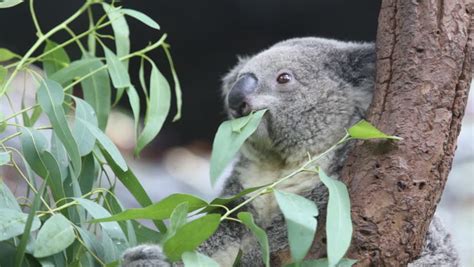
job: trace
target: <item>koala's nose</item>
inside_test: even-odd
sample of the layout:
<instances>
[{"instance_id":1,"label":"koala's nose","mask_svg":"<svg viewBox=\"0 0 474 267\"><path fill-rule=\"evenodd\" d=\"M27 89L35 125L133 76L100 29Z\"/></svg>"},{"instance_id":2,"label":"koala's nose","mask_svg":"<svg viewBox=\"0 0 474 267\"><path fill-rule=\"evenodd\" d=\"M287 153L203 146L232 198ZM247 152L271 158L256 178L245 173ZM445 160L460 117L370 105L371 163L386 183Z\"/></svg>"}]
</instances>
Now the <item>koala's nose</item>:
<instances>
[{"instance_id":1,"label":"koala's nose","mask_svg":"<svg viewBox=\"0 0 474 267\"><path fill-rule=\"evenodd\" d=\"M251 108L246 100L248 95L252 93L256 90L258 84L258 80L254 74L248 73L242 75L233 86L230 91L227 99L231 114L235 117L239 117L247 115L251 112Z\"/></svg>"}]
</instances>

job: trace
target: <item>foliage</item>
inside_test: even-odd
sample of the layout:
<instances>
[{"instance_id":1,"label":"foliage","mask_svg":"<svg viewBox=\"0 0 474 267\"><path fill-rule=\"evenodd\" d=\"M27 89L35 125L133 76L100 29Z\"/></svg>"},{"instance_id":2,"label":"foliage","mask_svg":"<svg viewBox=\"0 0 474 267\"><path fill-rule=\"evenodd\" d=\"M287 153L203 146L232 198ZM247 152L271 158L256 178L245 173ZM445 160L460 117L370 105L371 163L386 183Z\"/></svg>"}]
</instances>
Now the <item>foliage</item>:
<instances>
[{"instance_id":1,"label":"foliage","mask_svg":"<svg viewBox=\"0 0 474 267\"><path fill-rule=\"evenodd\" d=\"M28 185L28 191L20 203L0 179L0 265L11 266L36 265L73 266L117 266L124 250L139 243L152 242L159 243L170 260L183 261L186 266L219 266L212 259L195 251L198 246L212 235L224 220L242 223L256 236L266 266L270 266L270 245L265 230L256 224L251 213L238 211L263 194L273 194L287 223L290 250L293 262L290 266L351 266L355 261L343 258L350 244L352 232L349 195L346 186L341 182L327 176L319 166L317 161L351 139L400 139L385 134L364 120L350 128L342 139L324 152L311 158L296 170L270 184L248 189L228 198L217 198L209 202L188 194L173 194L156 203L152 202L118 150L104 133L110 109L126 94L134 116L137 136L136 155L154 139L168 116L171 103L171 89L169 83L146 53L157 48L162 48L170 64L176 98L177 112L173 120L181 117L181 91L164 33L158 41L138 51L130 52L130 35L126 18L131 17L156 30L161 28L153 19L138 11L118 7L100 0L86 0L83 6L63 22L44 34L35 15L34 4L31 0L29 5L38 38L23 57L0 47L0 72L0 97L7 98L14 78L21 71L27 72L37 83L36 98L38 103L7 116L0 114L0 133L6 131L10 134L0 140L0 166L9 166L15 169ZM318 176L329 191L327 226L328 259L304 260L312 244L318 223L318 208L315 203L301 196L280 190L279 185L301 173L307 173ZM211 183L215 182L249 136L256 131L266 110L260 110L245 117L222 123L215 136L211 161ZM140 100L127 68L136 58L140 59L139 81L145 96L145 116L143 128L139 124ZM143 207L134 209L124 209L114 192L117 177ZM74 33L70 26L77 18L87 14L89 19L89 29L79 34ZM57 43L51 38L60 31L67 31L72 37L63 43ZM81 58L71 59L67 51L71 45L77 45L82 53ZM158 230L149 229L138 223L138 219L152 220ZM22 3L17 0L0 1L0 9ZM83 99L74 96L72 90L75 85L81 85ZM51 124L38 126L38 119L43 113ZM20 150L10 145L9 141L17 137L22 145ZM145 79L145 62L152 66L148 83ZM38 73L31 66L38 63L42 64L45 74ZM113 36L101 34L101 30L111 25ZM230 209L226 204L243 197L243 201ZM96 21L93 14L95 7L100 7L101 15ZM114 39L115 51L109 48L107 39ZM187 220L191 215L206 214L194 220ZM106 167L113 171L114 177L110 177ZM224 209L224 214L216 213L216 209ZM87 49L82 43L87 39ZM169 219L168 227L163 223Z\"/></svg>"},{"instance_id":2,"label":"foliage","mask_svg":"<svg viewBox=\"0 0 474 267\"><path fill-rule=\"evenodd\" d=\"M29 106L22 105L22 109L8 116L0 114L0 133L5 132L0 142L0 166L14 168L28 186L25 196L17 200L6 185L0 179L0 246L10 252L0 258L0 266L45 265L63 266L70 265L92 266L97 265L112 265L118 262L123 251L129 247L150 240L160 240L167 229L160 218L153 221L161 232L147 228L134 221L90 223L90 219L108 217L125 210L113 192L118 177L142 206L149 206L152 202L117 148L104 132L113 102L117 103L124 95L128 96L134 116L137 136L137 154L157 135L168 115L171 103L171 88L166 78L160 73L154 61L145 54L160 47L173 68L165 33L153 43L135 52L130 51L130 32L126 20L133 18L156 30L160 29L158 23L140 11L122 8L101 0L86 0L77 11L61 23L46 32L41 28L35 13L34 2L30 0L29 7L38 38L23 57L5 48L0 49L0 98L9 100L12 89L20 93L23 88L14 88L12 82L21 71L27 73L36 83L36 104ZM146 116L142 128L139 123L140 99L128 71L129 65L139 63L141 67L140 81L146 98ZM75 20L85 15L89 20L89 28L83 32L77 34L72 28ZM181 94L176 72L172 69L178 112L174 119L180 118ZM53 39L61 31L67 32L71 37L60 44ZM187 210L192 211L202 206L202 202L179 198L190 202ZM23 1L8 0L0 2L0 8L15 6ZM70 58L71 46L77 46L81 52L81 58ZM144 74L145 62L151 66L149 89ZM73 88L79 85L84 99L73 96ZM41 64L45 73L39 73L32 65ZM22 149L16 148L11 139L18 139ZM49 123L44 122L38 119L43 115ZM104 33L111 26L112 35ZM106 170L108 166L116 177Z\"/></svg>"}]
</instances>

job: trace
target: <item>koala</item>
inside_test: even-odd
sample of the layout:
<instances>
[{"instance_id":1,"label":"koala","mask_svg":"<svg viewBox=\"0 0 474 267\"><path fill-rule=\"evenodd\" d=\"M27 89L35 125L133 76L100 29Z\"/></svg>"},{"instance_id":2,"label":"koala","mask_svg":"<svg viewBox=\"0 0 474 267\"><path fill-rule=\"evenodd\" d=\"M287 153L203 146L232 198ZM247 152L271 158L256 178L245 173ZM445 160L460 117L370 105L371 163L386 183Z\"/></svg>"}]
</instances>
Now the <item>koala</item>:
<instances>
[{"instance_id":1,"label":"koala","mask_svg":"<svg viewBox=\"0 0 474 267\"><path fill-rule=\"evenodd\" d=\"M236 118L247 115L254 110L268 109L261 123L253 134L243 145L233 170L224 187L222 195L227 196L236 194L246 188L268 184L288 174L306 162L308 153L317 156L342 138L346 129L364 117L371 101L374 89L375 69L375 46L371 43L344 42L320 38L307 37L283 41L251 57L240 58L238 63L223 79L222 92L226 110L230 118ZM242 250L241 266L263 266L259 245L251 233L241 224L231 221L224 221L213 236L199 247L199 251L212 257L222 266L231 266L238 252ZM274 198L271 193L257 198L244 208L253 213L256 223L267 232L272 253L287 248L288 244L285 222ZM432 223L427 234L423 254L409 266L458 266L458 258L448 235L436 218ZM327 202L327 191L314 174L302 173L281 184L279 189L301 195L314 201L323 213ZM124 253L123 266L170 266L157 246L146 245L130 249ZM317 162L332 178L338 178L351 143L347 143Z\"/></svg>"}]
</instances>

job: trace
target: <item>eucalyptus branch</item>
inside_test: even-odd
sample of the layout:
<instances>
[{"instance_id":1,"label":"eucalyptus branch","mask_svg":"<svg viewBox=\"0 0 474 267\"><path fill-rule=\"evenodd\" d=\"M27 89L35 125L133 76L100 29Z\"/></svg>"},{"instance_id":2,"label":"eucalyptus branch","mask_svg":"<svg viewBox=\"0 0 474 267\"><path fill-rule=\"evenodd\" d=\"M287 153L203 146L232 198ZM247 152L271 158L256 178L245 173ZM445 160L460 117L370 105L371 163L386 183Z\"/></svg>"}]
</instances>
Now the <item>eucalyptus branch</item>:
<instances>
[{"instance_id":1,"label":"eucalyptus branch","mask_svg":"<svg viewBox=\"0 0 474 267\"><path fill-rule=\"evenodd\" d=\"M37 32L38 37L44 36L43 35L43 34L40 27L36 14L34 7L34 0L30 0L29 2L29 6L31 15L35 28Z\"/></svg>"},{"instance_id":2,"label":"eucalyptus branch","mask_svg":"<svg viewBox=\"0 0 474 267\"><path fill-rule=\"evenodd\" d=\"M303 172L310 172L317 173L317 170L309 168L311 165L329 153L333 151L340 145L346 142L351 139L350 135L346 133L346 135L335 144L329 148L325 151L313 158L310 157L310 159L300 167L289 174L279 179L273 183L259 190L253 195L235 207L228 211L221 217L221 221L231 218L229 216L258 197L272 191L276 186L293 177Z\"/></svg>"}]
</instances>

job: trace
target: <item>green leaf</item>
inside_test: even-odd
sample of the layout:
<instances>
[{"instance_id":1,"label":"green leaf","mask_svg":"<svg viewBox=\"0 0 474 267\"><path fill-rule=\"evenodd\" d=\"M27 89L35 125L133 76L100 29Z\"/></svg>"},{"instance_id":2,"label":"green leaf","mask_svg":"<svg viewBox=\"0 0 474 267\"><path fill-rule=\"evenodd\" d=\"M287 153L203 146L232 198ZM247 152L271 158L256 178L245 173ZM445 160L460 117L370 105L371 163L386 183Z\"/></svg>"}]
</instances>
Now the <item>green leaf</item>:
<instances>
[{"instance_id":1,"label":"green leaf","mask_svg":"<svg viewBox=\"0 0 474 267\"><path fill-rule=\"evenodd\" d=\"M54 199L58 200L64 197L64 193L62 185L62 177L59 165L52 154L46 150L48 146L46 138L37 130L30 128L22 128L21 131L20 141L22 146L23 155L33 171L41 177L48 181L48 184L52 191Z\"/></svg>"},{"instance_id":2,"label":"green leaf","mask_svg":"<svg viewBox=\"0 0 474 267\"><path fill-rule=\"evenodd\" d=\"M119 253L120 254L129 247L129 245L126 237L120 226L117 222L102 222L100 224L104 232L111 238ZM94 218L99 218L112 216L106 209L94 202L86 199L78 198L74 198L81 206L85 208L90 215Z\"/></svg>"},{"instance_id":3,"label":"green leaf","mask_svg":"<svg viewBox=\"0 0 474 267\"><path fill-rule=\"evenodd\" d=\"M10 162L11 158L10 152L0 152L0 166L2 166L8 164Z\"/></svg>"},{"instance_id":4,"label":"green leaf","mask_svg":"<svg viewBox=\"0 0 474 267\"><path fill-rule=\"evenodd\" d=\"M25 225L24 232L18 245L16 254L15 255L15 267L22 266L22 261L23 263L24 256L28 242L30 239L30 232L32 228L34 222L35 216L36 211L40 208L40 201L45 191L47 180L42 183L42 185L38 191L35 195L33 200L33 204L31 205L29 214Z\"/></svg>"},{"instance_id":5,"label":"green leaf","mask_svg":"<svg viewBox=\"0 0 474 267\"><path fill-rule=\"evenodd\" d=\"M232 125L236 122L228 121L223 122L219 127L214 139L210 165L211 165L210 170L211 183L214 185L218 178L237 153L244 142L257 128L266 110L261 110L250 114L250 120L238 133L234 131ZM249 118L243 117L238 119L244 121Z\"/></svg>"},{"instance_id":6,"label":"green leaf","mask_svg":"<svg viewBox=\"0 0 474 267\"><path fill-rule=\"evenodd\" d=\"M4 180L0 178L0 208L12 209L13 210L21 211L20 207L15 197L8 187L3 181Z\"/></svg>"},{"instance_id":7,"label":"green leaf","mask_svg":"<svg viewBox=\"0 0 474 267\"><path fill-rule=\"evenodd\" d=\"M91 153L82 158L82 169L81 173L78 178L79 183L81 191L82 192L90 192L92 189L98 175L98 168L99 168L98 164L95 159L93 153Z\"/></svg>"},{"instance_id":8,"label":"green leaf","mask_svg":"<svg viewBox=\"0 0 474 267\"><path fill-rule=\"evenodd\" d=\"M126 171L128 167L125 161L117 147L113 143L102 131L88 121L86 121L78 117L76 117L75 123L79 125L83 130L84 129L89 132L92 136L94 136L103 149L109 154L114 162L119 166L121 170Z\"/></svg>"},{"instance_id":9,"label":"green leaf","mask_svg":"<svg viewBox=\"0 0 474 267\"><path fill-rule=\"evenodd\" d=\"M111 192L109 192L105 195L105 199L104 207L112 214L116 214L121 212L125 210L123 206L120 202L118 198ZM136 246L137 244L137 239L135 231L131 220L130 220L123 222L119 222L119 224L122 230L126 235L130 246Z\"/></svg>"},{"instance_id":10,"label":"green leaf","mask_svg":"<svg viewBox=\"0 0 474 267\"><path fill-rule=\"evenodd\" d=\"M138 127L140 116L140 101L139 96L134 86L132 85L126 89L127 94L129 99L130 107L131 107L134 119L134 132L135 134L137 138L138 136Z\"/></svg>"},{"instance_id":11,"label":"green leaf","mask_svg":"<svg viewBox=\"0 0 474 267\"><path fill-rule=\"evenodd\" d=\"M189 207L188 202L185 202L178 204L171 214L170 217L170 225L166 234L165 239L166 240L173 236L177 231L179 229L184 225L187 223L188 207Z\"/></svg>"},{"instance_id":12,"label":"green leaf","mask_svg":"<svg viewBox=\"0 0 474 267\"><path fill-rule=\"evenodd\" d=\"M304 259L312 244L317 226L317 221L315 218L318 214L318 210L314 202L307 199L301 196L294 194L277 190L273 190L278 204L284 216L287 225L289 242L291 254L294 261L298 262Z\"/></svg>"},{"instance_id":13,"label":"green leaf","mask_svg":"<svg viewBox=\"0 0 474 267\"><path fill-rule=\"evenodd\" d=\"M0 65L0 87L1 89L6 81L6 79L8 74L8 70L4 67ZM4 130L4 128L0 128L0 132L3 132ZM6 126L3 122L2 125L0 127L6 127ZM0 116L0 119L3 120L3 118L4 117Z\"/></svg>"},{"instance_id":14,"label":"green leaf","mask_svg":"<svg viewBox=\"0 0 474 267\"><path fill-rule=\"evenodd\" d=\"M68 247L74 242L75 238L75 234L72 226L69 220L61 214L54 214L45 222L43 226L38 233L37 238L35 244L33 255L37 258L49 256L57 253L62 251Z\"/></svg>"},{"instance_id":15,"label":"green leaf","mask_svg":"<svg viewBox=\"0 0 474 267\"><path fill-rule=\"evenodd\" d=\"M116 8L106 3L102 3L103 8L112 24L112 28L114 33L115 38L115 42L117 54L118 57L122 57L130 53L129 27L126 20L120 8ZM122 64L127 68L127 61L124 61Z\"/></svg>"},{"instance_id":16,"label":"green leaf","mask_svg":"<svg viewBox=\"0 0 474 267\"><path fill-rule=\"evenodd\" d=\"M161 129L169 112L171 99L170 86L166 79L159 71L155 64L151 62L152 69L150 79L150 96L149 101L147 104L147 108L145 117L144 128L138 139L135 154L138 155L143 148L154 139Z\"/></svg>"},{"instance_id":17,"label":"green leaf","mask_svg":"<svg viewBox=\"0 0 474 267\"><path fill-rule=\"evenodd\" d=\"M102 153L105 159L109 166L122 183L133 196L142 207L152 205L152 201L137 178L131 170L123 171L119 166L113 159L106 151L102 150ZM162 221L155 220L154 223L161 232L166 232L166 227Z\"/></svg>"},{"instance_id":18,"label":"green leaf","mask_svg":"<svg viewBox=\"0 0 474 267\"><path fill-rule=\"evenodd\" d=\"M196 252L192 251L194 252L184 252L182 256L182 259L185 267L219 267L219 264L209 257L200 253Z\"/></svg>"},{"instance_id":19,"label":"green leaf","mask_svg":"<svg viewBox=\"0 0 474 267\"><path fill-rule=\"evenodd\" d=\"M84 228L75 227L87 248L94 253L100 258L103 259L104 257L104 249L102 244L100 240L98 240L96 235L92 233L88 230Z\"/></svg>"},{"instance_id":20,"label":"green leaf","mask_svg":"<svg viewBox=\"0 0 474 267\"><path fill-rule=\"evenodd\" d=\"M163 238L163 234L144 226L141 224L137 222L132 220L131 222L132 222L137 238L137 242L138 244L149 243L159 243L161 242Z\"/></svg>"},{"instance_id":21,"label":"green leaf","mask_svg":"<svg viewBox=\"0 0 474 267\"><path fill-rule=\"evenodd\" d=\"M124 8L120 9L121 13L132 17L140 21L144 24L148 26L157 30L161 29L160 28L160 27L156 21L155 21L147 15L139 11L130 9L129 9Z\"/></svg>"},{"instance_id":22,"label":"green leaf","mask_svg":"<svg viewBox=\"0 0 474 267\"><path fill-rule=\"evenodd\" d=\"M266 267L270 267L270 252L268 239L267 235L264 230L257 225L255 223L252 214L248 212L240 212L237 216L242 222L242 223L246 225L256 237L261 247L262 255L262 257L264 261Z\"/></svg>"},{"instance_id":23,"label":"green leaf","mask_svg":"<svg viewBox=\"0 0 474 267\"><path fill-rule=\"evenodd\" d=\"M68 175L69 161L66 150L55 133L52 133L51 138L51 153L53 156L57 161L59 169L60 169L61 177L63 183L67 176Z\"/></svg>"},{"instance_id":24,"label":"green leaf","mask_svg":"<svg viewBox=\"0 0 474 267\"><path fill-rule=\"evenodd\" d=\"M81 168L81 159L78 146L74 139L70 129L69 128L62 105L64 101L64 94L63 89L60 84L55 81L46 79L42 82L40 87L37 92L38 101L42 109L47 115L52 125L54 131L65 147L71 162L76 177L80 174Z\"/></svg>"},{"instance_id":25,"label":"green leaf","mask_svg":"<svg viewBox=\"0 0 474 267\"><path fill-rule=\"evenodd\" d=\"M128 209L123 212L117 214L110 217L102 218L91 221L94 222L99 222L120 221L134 219L148 219L161 220L166 219L170 217L174 209L180 204L186 202L188 203L188 208L189 212L191 212L206 206L208 204L203 200L191 195L177 193L179 194L173 194L165 198L157 203L151 205L143 208Z\"/></svg>"},{"instance_id":26,"label":"green leaf","mask_svg":"<svg viewBox=\"0 0 474 267\"><path fill-rule=\"evenodd\" d=\"M120 88L125 88L131 86L130 78L127 70L125 66L123 65L118 56L117 56L109 49L105 46L103 46L104 51L110 76L113 84L115 88L119 89Z\"/></svg>"},{"instance_id":27,"label":"green leaf","mask_svg":"<svg viewBox=\"0 0 474 267\"><path fill-rule=\"evenodd\" d=\"M0 48L0 62L4 62L9 60L13 58L20 58L20 56L16 54L5 48ZM2 8L2 2L0 2L0 8ZM11 0L10 2L12 2ZM5 3L4 1L3 3Z\"/></svg>"},{"instance_id":28,"label":"green leaf","mask_svg":"<svg viewBox=\"0 0 474 267\"><path fill-rule=\"evenodd\" d=\"M327 176L321 168L319 168L319 176L322 182L328 189L329 193L329 197L327 211L326 228L328 257L329 261L329 266L336 266L338 262L342 259L350 245L352 234L352 228L351 213L350 200L347 188L344 183Z\"/></svg>"},{"instance_id":29,"label":"green leaf","mask_svg":"<svg viewBox=\"0 0 474 267\"><path fill-rule=\"evenodd\" d=\"M23 233L25 229L25 227L27 220L28 214L19 211L15 209L10 209L0 208L0 241L6 240L19 235ZM39 228L41 224L39 218L35 217L30 231L33 231Z\"/></svg>"},{"instance_id":30,"label":"green leaf","mask_svg":"<svg viewBox=\"0 0 474 267\"><path fill-rule=\"evenodd\" d=\"M122 58L130 53L129 28L126 19L124 15L119 8L114 7L106 3L102 3L103 8L112 24L112 28L114 33L116 50L116 54L118 58ZM115 87L118 89L114 103L115 105L120 100L123 94L125 87ZM128 59L121 62L125 69L125 72L128 76Z\"/></svg>"},{"instance_id":31,"label":"green leaf","mask_svg":"<svg viewBox=\"0 0 474 267\"><path fill-rule=\"evenodd\" d=\"M182 106L182 93L180 84L171 55L170 51L169 50L169 45L165 44L163 47L169 63L171 72L173 78L175 90L176 104L176 114L174 118L173 119L173 123L181 118Z\"/></svg>"},{"instance_id":32,"label":"green leaf","mask_svg":"<svg viewBox=\"0 0 474 267\"><path fill-rule=\"evenodd\" d=\"M220 223L220 215L216 214L208 214L189 223L181 227L173 237L166 241L163 248L165 253L171 261L176 261L180 259L182 254L187 251L192 251L196 249L200 244L211 236L217 229Z\"/></svg>"},{"instance_id":33,"label":"green leaf","mask_svg":"<svg viewBox=\"0 0 474 267\"><path fill-rule=\"evenodd\" d=\"M257 187L247 188L235 195L228 198L216 198L210 202L209 206L199 212L201 213L207 213L220 208L212 205L227 205L227 204L240 199L242 197L256 191L269 185L271 184L267 184L265 185L259 186Z\"/></svg>"},{"instance_id":34,"label":"green leaf","mask_svg":"<svg viewBox=\"0 0 474 267\"><path fill-rule=\"evenodd\" d=\"M49 76L58 71L69 65L70 59L66 52L63 48L57 48L58 44L50 40L46 40L45 48L43 52L45 53L51 50L55 49L54 51L45 55L42 60L43 62L43 67L48 77Z\"/></svg>"},{"instance_id":35,"label":"green leaf","mask_svg":"<svg viewBox=\"0 0 474 267\"><path fill-rule=\"evenodd\" d=\"M74 61L66 67L60 70L48 77L51 80L57 81L59 83L64 86L76 79L84 76L91 72L91 66L103 66L102 62L96 58L87 58ZM96 68L92 69L95 70Z\"/></svg>"},{"instance_id":36,"label":"green leaf","mask_svg":"<svg viewBox=\"0 0 474 267\"><path fill-rule=\"evenodd\" d=\"M101 130L105 130L107 122L111 107L111 89L109 77L107 70L105 68L99 71L96 71L104 66L101 60L96 59L89 64L84 66L84 70L88 73L96 72L94 74L80 82L84 96L84 100L92 106L97 116L98 125Z\"/></svg>"},{"instance_id":37,"label":"green leaf","mask_svg":"<svg viewBox=\"0 0 474 267\"><path fill-rule=\"evenodd\" d=\"M96 139L94 135L81 123L75 122L73 129L73 135L78 145L80 155L84 156L90 153L94 149ZM89 104L80 98L74 97L76 104L75 118L88 122L94 127L98 127L98 123L97 118L93 109Z\"/></svg>"},{"instance_id":38,"label":"green leaf","mask_svg":"<svg viewBox=\"0 0 474 267\"><path fill-rule=\"evenodd\" d=\"M384 133L379 130L374 126L368 122L364 120L362 120L357 123L348 129L347 131L352 138L357 139L364 139L362 140L371 139L387 139L402 140L402 138L395 136L391 136Z\"/></svg>"}]
</instances>

